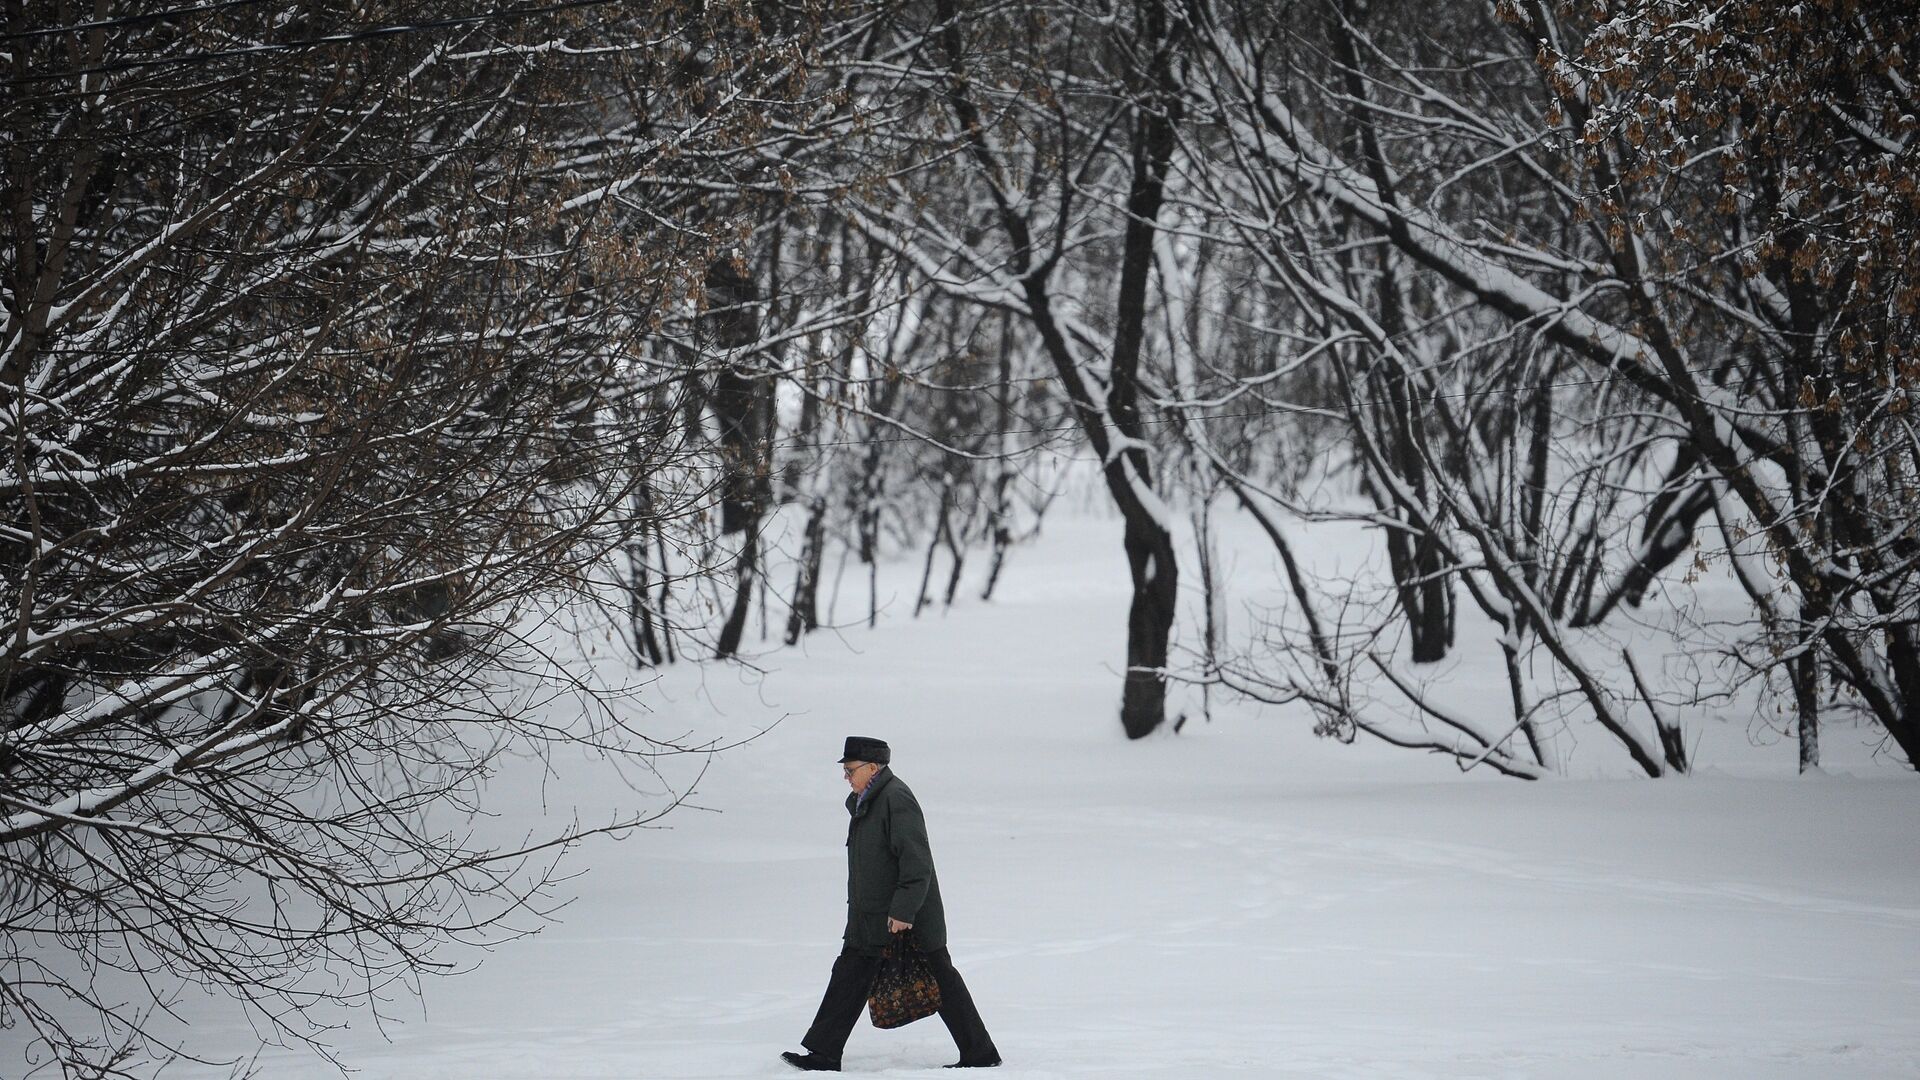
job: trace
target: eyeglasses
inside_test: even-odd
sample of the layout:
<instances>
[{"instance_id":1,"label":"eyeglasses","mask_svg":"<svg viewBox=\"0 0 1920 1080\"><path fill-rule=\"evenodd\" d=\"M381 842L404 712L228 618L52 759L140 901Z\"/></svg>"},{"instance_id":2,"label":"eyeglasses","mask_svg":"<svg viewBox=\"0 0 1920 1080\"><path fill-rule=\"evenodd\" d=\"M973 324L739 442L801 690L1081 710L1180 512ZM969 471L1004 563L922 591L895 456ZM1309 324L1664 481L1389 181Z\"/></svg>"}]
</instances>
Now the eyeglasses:
<instances>
[{"instance_id":1,"label":"eyeglasses","mask_svg":"<svg viewBox=\"0 0 1920 1080\"><path fill-rule=\"evenodd\" d=\"M851 766L842 766L843 777L850 779L856 772L871 765L873 763L861 763Z\"/></svg>"}]
</instances>

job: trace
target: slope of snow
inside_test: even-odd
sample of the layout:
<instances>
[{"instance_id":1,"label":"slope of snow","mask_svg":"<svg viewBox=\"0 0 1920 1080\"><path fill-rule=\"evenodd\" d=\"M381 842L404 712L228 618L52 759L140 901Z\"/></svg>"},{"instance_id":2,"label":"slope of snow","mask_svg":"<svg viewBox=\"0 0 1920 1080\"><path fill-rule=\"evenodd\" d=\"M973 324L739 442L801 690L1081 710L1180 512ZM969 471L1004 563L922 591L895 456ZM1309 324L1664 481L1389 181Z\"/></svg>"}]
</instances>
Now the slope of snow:
<instances>
[{"instance_id":1,"label":"slope of snow","mask_svg":"<svg viewBox=\"0 0 1920 1080\"><path fill-rule=\"evenodd\" d=\"M331 1040L346 1062L371 1080L782 1077L778 1051L798 1048L838 948L844 901L844 791L835 760L848 733L884 737L926 809L951 929L951 951L1006 1059L1006 1080L1250 1078L1888 1078L1920 1076L1920 867L1912 852L1920 789L1911 774L1867 756L1859 733L1827 732L1832 777L1795 778L1791 745L1750 746L1743 723L1703 733L1703 776L1664 781L1603 778L1520 783L1385 746L1315 740L1305 713L1237 706L1130 745L1116 716L1127 595L1117 520L1055 516L1038 542L1013 553L995 600L909 618L919 565L890 567L895 598L879 633L854 628L759 657L766 674L681 664L643 692L649 732L753 741L713 758L691 801L652 830L575 851L577 901L539 935L502 947L473 973L428 983L424 1001L394 1001L384 1031L363 1017ZM620 786L604 766L582 762L499 778L500 828L519 835L547 814L603 821L612 808L658 801ZM934 1018L891 1033L858 1026L845 1059L850 1073L913 1077L954 1059L952 1043ZM243 1055L254 1038L220 1001L185 1002L202 1049ZM274 1080L338 1075L307 1051L268 1050L261 1072ZM686 785L702 758L662 760L666 781Z\"/></svg>"}]
</instances>

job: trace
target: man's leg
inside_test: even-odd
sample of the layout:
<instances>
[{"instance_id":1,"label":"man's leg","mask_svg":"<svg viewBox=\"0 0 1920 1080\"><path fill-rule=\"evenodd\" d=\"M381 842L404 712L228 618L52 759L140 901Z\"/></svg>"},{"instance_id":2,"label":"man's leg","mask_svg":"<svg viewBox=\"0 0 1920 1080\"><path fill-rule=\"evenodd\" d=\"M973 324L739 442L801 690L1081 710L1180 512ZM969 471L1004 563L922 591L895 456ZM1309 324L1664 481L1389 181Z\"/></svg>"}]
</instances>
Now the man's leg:
<instances>
[{"instance_id":1,"label":"man's leg","mask_svg":"<svg viewBox=\"0 0 1920 1080\"><path fill-rule=\"evenodd\" d=\"M927 952L941 996L940 1016L957 1044L962 1062L970 1063L998 1061L999 1054L980 1016L963 979L953 965L947 948L943 947Z\"/></svg>"},{"instance_id":2,"label":"man's leg","mask_svg":"<svg viewBox=\"0 0 1920 1080\"><path fill-rule=\"evenodd\" d=\"M802 1041L802 1046L811 1052L837 1061L842 1057L845 1045L866 1003L869 990L880 963L880 955L868 955L847 950L835 959L830 980L812 1025Z\"/></svg>"}]
</instances>

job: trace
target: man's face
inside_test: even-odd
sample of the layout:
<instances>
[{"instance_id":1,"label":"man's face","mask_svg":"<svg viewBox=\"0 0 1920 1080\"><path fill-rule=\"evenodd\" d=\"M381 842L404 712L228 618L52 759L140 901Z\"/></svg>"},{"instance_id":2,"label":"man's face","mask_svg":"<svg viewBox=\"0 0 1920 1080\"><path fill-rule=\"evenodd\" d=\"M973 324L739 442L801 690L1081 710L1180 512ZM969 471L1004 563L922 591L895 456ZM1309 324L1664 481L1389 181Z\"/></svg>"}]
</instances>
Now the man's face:
<instances>
[{"instance_id":1,"label":"man's face","mask_svg":"<svg viewBox=\"0 0 1920 1080\"><path fill-rule=\"evenodd\" d=\"M870 762L845 762L842 769L843 775L856 794L863 793L872 778L878 770L879 766Z\"/></svg>"}]
</instances>

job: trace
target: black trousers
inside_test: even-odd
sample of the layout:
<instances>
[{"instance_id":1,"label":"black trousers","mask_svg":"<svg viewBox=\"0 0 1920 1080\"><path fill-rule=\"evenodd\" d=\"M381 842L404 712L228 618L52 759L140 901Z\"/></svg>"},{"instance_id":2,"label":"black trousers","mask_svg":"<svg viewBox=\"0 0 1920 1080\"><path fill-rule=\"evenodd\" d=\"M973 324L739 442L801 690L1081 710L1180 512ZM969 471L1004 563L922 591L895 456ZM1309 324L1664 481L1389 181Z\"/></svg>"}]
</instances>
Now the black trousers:
<instances>
[{"instance_id":1,"label":"black trousers","mask_svg":"<svg viewBox=\"0 0 1920 1080\"><path fill-rule=\"evenodd\" d=\"M814 1053L839 1061L846 1043L866 1003L870 987L880 965L881 957L848 950L842 952L834 962L831 977L814 1021L802 1041L802 1047ZM999 1056L959 972L953 967L948 949L943 947L927 952L941 996L940 1016L958 1047L961 1059L968 1062L996 1060Z\"/></svg>"}]
</instances>

